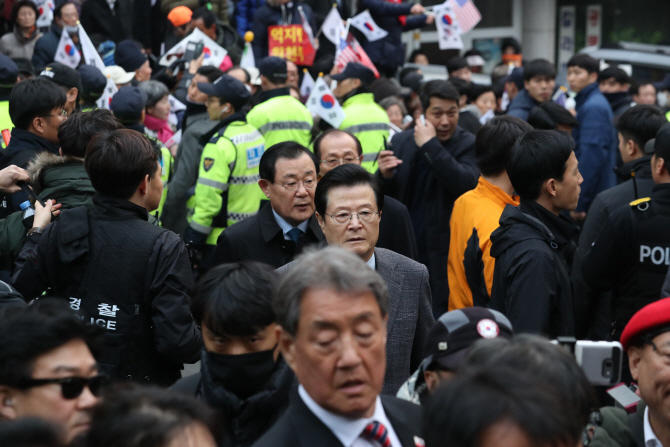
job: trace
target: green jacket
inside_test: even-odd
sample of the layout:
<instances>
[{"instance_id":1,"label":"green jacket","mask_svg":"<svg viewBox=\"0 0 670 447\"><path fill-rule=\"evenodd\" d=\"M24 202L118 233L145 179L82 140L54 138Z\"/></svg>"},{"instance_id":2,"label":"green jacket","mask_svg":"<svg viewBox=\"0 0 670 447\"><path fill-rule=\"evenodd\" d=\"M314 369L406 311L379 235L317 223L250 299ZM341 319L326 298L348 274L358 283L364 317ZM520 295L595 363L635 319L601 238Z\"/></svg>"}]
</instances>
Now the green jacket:
<instances>
[{"instance_id":1,"label":"green jacket","mask_svg":"<svg viewBox=\"0 0 670 447\"><path fill-rule=\"evenodd\" d=\"M33 189L37 196L43 201L54 199L63 205L63 210L82 206L93 207L92 198L95 192L92 186L85 169L83 159L69 156L61 156L47 152L41 152L27 167ZM21 210L0 221L0 255L2 268L12 270L14 261L20 252L26 240L25 236L27 231L22 222L23 214Z\"/></svg>"},{"instance_id":2,"label":"green jacket","mask_svg":"<svg viewBox=\"0 0 670 447\"><path fill-rule=\"evenodd\" d=\"M363 151L363 161L361 165L371 173L375 173L378 168L376 159L380 151L385 147L385 143L389 141L389 126L390 122L386 111L380 106L374 102L374 95L371 93L359 93L345 100L342 106L346 116L339 128L353 134L360 140Z\"/></svg>"}]
</instances>

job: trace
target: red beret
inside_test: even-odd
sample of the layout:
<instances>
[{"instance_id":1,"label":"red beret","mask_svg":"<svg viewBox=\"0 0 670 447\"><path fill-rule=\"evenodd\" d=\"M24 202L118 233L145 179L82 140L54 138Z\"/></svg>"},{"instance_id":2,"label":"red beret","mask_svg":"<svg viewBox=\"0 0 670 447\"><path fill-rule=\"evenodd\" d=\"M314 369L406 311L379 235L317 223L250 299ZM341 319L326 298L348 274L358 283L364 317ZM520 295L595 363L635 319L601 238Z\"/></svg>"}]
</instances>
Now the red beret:
<instances>
[{"instance_id":1,"label":"red beret","mask_svg":"<svg viewBox=\"0 0 670 447\"><path fill-rule=\"evenodd\" d=\"M670 296L652 303L644 307L633 316L623 330L620 341L625 352L629 347L631 342L640 335L644 334L655 328L659 328L666 325L670 331Z\"/></svg>"}]
</instances>

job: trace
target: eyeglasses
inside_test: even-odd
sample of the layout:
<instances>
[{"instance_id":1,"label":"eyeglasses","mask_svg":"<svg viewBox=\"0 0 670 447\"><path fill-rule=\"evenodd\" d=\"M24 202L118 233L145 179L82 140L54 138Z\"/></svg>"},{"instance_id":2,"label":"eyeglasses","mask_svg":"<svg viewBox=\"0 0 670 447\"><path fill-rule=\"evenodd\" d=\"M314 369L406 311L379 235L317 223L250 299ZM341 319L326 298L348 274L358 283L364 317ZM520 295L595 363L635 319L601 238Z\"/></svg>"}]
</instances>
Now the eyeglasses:
<instances>
[{"instance_id":1,"label":"eyeglasses","mask_svg":"<svg viewBox=\"0 0 670 447\"><path fill-rule=\"evenodd\" d=\"M333 158L326 160L320 160L320 162L327 166L331 168L336 166L340 164L348 164L353 163L357 160L361 161L362 160L362 156L352 157L354 156L347 156L349 157L341 158Z\"/></svg>"},{"instance_id":2,"label":"eyeglasses","mask_svg":"<svg viewBox=\"0 0 670 447\"><path fill-rule=\"evenodd\" d=\"M315 179L308 179L298 182L294 181L280 184L284 189L290 192L299 189L300 183L307 189L311 189L315 188L317 183Z\"/></svg>"},{"instance_id":3,"label":"eyeglasses","mask_svg":"<svg viewBox=\"0 0 670 447\"><path fill-rule=\"evenodd\" d=\"M68 114L66 110L64 109L63 109L60 114L53 114L43 115L40 117L67 117Z\"/></svg>"},{"instance_id":4,"label":"eyeglasses","mask_svg":"<svg viewBox=\"0 0 670 447\"><path fill-rule=\"evenodd\" d=\"M88 387L92 394L98 398L101 394L103 389L109 382L109 376L105 375L98 375L93 377L87 378L73 376L72 377L45 379L31 379L20 382L17 388L25 390L32 388L56 383L60 384L62 397L69 400L79 397L83 391L84 387Z\"/></svg>"},{"instance_id":5,"label":"eyeglasses","mask_svg":"<svg viewBox=\"0 0 670 447\"><path fill-rule=\"evenodd\" d=\"M335 215L327 214L326 215L330 216L335 223L340 224L346 224L351 220L354 215L362 222L370 223L376 220L376 219L380 212L366 211L362 211L358 213L350 213L342 212Z\"/></svg>"}]
</instances>

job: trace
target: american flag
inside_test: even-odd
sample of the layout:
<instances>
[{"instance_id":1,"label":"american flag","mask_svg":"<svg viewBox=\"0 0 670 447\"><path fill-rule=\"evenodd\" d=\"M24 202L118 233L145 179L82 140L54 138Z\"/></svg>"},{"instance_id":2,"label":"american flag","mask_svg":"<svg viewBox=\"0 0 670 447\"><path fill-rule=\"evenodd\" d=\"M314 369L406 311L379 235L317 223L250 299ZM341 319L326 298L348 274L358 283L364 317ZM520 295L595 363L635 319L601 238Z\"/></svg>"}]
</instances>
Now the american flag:
<instances>
[{"instance_id":1,"label":"american flag","mask_svg":"<svg viewBox=\"0 0 670 447\"><path fill-rule=\"evenodd\" d=\"M377 78L381 76L374 65L355 37L350 32L345 40L341 35L340 44L337 50L335 64L340 72L345 68L348 63L352 62L356 62L361 64L372 70Z\"/></svg>"},{"instance_id":2,"label":"american flag","mask_svg":"<svg viewBox=\"0 0 670 447\"><path fill-rule=\"evenodd\" d=\"M471 0L451 0L452 5L456 14L457 15L462 33L466 33L476 26L481 19L481 14Z\"/></svg>"}]
</instances>

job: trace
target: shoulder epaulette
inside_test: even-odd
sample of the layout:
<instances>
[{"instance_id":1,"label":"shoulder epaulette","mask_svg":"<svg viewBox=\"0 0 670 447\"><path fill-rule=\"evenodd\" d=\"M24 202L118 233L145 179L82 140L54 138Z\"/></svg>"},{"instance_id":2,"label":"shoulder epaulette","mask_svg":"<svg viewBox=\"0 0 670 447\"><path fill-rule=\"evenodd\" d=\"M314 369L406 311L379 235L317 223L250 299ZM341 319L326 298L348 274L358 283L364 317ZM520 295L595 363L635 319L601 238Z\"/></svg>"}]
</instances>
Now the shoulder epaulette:
<instances>
[{"instance_id":1,"label":"shoulder epaulette","mask_svg":"<svg viewBox=\"0 0 670 447\"><path fill-rule=\"evenodd\" d=\"M640 204L646 202L648 202L652 199L649 197L645 197L647 198L641 198L633 201L628 205L632 206L636 206Z\"/></svg>"}]
</instances>

